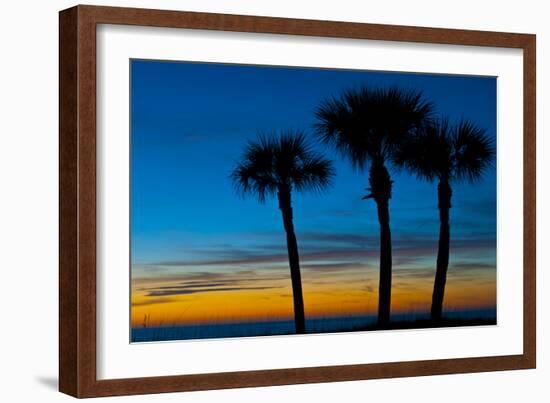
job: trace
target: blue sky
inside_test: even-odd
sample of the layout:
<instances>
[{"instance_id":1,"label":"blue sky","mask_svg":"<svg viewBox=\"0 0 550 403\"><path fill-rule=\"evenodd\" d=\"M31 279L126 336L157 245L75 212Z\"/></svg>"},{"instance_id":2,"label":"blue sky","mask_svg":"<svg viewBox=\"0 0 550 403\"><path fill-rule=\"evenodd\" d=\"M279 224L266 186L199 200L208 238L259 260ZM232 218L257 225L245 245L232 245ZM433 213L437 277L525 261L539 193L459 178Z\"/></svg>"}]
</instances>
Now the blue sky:
<instances>
[{"instance_id":1,"label":"blue sky","mask_svg":"<svg viewBox=\"0 0 550 403\"><path fill-rule=\"evenodd\" d=\"M467 118L486 129L489 136L496 137L496 78L320 69L133 60L131 64L131 218L132 272L134 276L158 276L201 272L206 270L210 273L245 270L267 270L274 265L286 266L284 233L276 199L260 205L255 198L243 198L237 195L228 177L248 140L262 132L267 133L281 129L303 129L311 133L315 109L322 100L356 86L397 87L419 90L434 103L438 114L449 115L452 121ZM324 194L294 194L293 199L296 231L305 266L325 263L375 265L377 261L378 223L373 200L361 201L367 186L367 173L354 171L348 162L325 146L319 144L317 148L334 161L337 174L332 187ZM390 209L395 254L394 269L425 269L433 267L438 233L438 221L436 185L419 181L407 173L392 169L394 188ZM492 168L478 184L453 184L451 263L459 267L474 265L488 267L493 275L496 257L496 169Z\"/></svg>"}]
</instances>

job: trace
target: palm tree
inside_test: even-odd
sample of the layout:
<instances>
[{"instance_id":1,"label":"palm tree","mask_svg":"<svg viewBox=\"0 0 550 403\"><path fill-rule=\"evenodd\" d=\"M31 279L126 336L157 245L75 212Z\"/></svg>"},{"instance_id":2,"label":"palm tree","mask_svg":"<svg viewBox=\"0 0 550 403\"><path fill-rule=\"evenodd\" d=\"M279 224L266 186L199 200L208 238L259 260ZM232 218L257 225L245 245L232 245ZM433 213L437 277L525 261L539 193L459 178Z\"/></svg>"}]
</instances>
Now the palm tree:
<instances>
[{"instance_id":1,"label":"palm tree","mask_svg":"<svg viewBox=\"0 0 550 403\"><path fill-rule=\"evenodd\" d=\"M332 162L313 150L302 131L288 131L276 136L259 136L258 141L250 141L247 145L240 161L232 172L231 177L237 189L244 194L252 194L256 196L259 202L263 203L267 197L277 195L286 234L287 246L293 294L296 333L305 333L305 319L297 239L294 231L292 201L292 191L302 192L307 190L320 191L324 190L329 186L334 175Z\"/></svg>"},{"instance_id":2,"label":"palm tree","mask_svg":"<svg viewBox=\"0 0 550 403\"><path fill-rule=\"evenodd\" d=\"M393 183L388 168L394 154L403 140L427 121L433 112L431 103L424 101L421 93L414 91L403 91L397 88L375 89L365 87L357 90L348 90L338 98L332 98L322 103L316 110L317 121L316 127L319 138L325 143L333 145L339 152L349 159L354 167L361 170L369 169L369 183L368 194L363 199L372 199L376 202L380 231L380 263L378 321L379 327L385 327L389 323L391 306L392 254L389 205Z\"/></svg>"},{"instance_id":3,"label":"palm tree","mask_svg":"<svg viewBox=\"0 0 550 403\"><path fill-rule=\"evenodd\" d=\"M461 181L474 182L480 179L492 162L495 152L492 139L486 135L486 131L467 120L462 120L452 128L447 118L438 121L434 121L403 145L394 162L409 169L419 177L430 182L438 180L438 205L440 221L440 228L435 280L432 298L431 317L433 321L441 321L446 280L449 261L450 239L450 233L449 214L451 206L452 189L451 183Z\"/></svg>"}]
</instances>

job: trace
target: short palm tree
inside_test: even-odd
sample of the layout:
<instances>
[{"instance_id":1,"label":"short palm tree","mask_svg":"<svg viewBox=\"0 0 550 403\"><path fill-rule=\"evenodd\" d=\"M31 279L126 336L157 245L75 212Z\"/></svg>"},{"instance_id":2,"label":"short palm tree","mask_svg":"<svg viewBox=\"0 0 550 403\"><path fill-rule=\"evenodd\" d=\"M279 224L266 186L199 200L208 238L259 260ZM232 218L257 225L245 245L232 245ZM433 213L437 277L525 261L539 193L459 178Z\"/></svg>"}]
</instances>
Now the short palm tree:
<instances>
[{"instance_id":1,"label":"short palm tree","mask_svg":"<svg viewBox=\"0 0 550 403\"><path fill-rule=\"evenodd\" d=\"M332 145L351 161L352 165L360 170L369 169L369 194L362 199L373 199L376 203L380 228L380 264L378 318L379 326L384 327L389 323L391 307L392 254L389 205L393 183L388 168L399 145L430 118L432 107L431 103L424 101L421 93L414 91L404 91L397 88L375 89L366 87L359 89L346 91L338 98L332 98L322 103L316 111L317 122L316 129L319 137L324 143Z\"/></svg>"},{"instance_id":2,"label":"short palm tree","mask_svg":"<svg viewBox=\"0 0 550 403\"><path fill-rule=\"evenodd\" d=\"M332 162L313 150L302 131L288 131L279 135L269 136L261 136L255 141L250 141L247 145L240 161L232 172L231 177L237 189L244 194L254 194L262 204L267 197L277 195L286 234L287 246L293 294L296 333L305 333L305 318L299 259L298 246L293 223L292 191L321 191L327 189L334 175Z\"/></svg>"},{"instance_id":3,"label":"short palm tree","mask_svg":"<svg viewBox=\"0 0 550 403\"><path fill-rule=\"evenodd\" d=\"M493 160L495 151L492 138L488 137L485 130L466 120L462 120L454 126L450 125L447 118L433 122L404 144L394 160L396 164L406 167L417 176L430 182L438 181L438 205L440 221L440 228L435 280L432 298L431 317L433 321L441 320L447 273L449 261L450 241L450 229L449 214L451 206L452 188L451 183L461 181L474 182L480 179Z\"/></svg>"}]
</instances>

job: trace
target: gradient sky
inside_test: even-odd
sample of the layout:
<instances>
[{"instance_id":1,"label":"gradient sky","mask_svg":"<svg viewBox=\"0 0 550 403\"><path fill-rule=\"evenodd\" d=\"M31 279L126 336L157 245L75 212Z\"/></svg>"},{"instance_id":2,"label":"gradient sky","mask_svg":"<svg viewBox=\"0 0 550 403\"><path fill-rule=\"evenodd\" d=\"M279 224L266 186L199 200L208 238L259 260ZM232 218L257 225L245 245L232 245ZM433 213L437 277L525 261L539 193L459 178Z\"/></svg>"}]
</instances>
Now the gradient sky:
<instances>
[{"instance_id":1,"label":"gradient sky","mask_svg":"<svg viewBox=\"0 0 550 403\"><path fill-rule=\"evenodd\" d=\"M254 139L257 133L290 128L311 131L316 106L325 98L362 85L423 90L424 96L435 103L437 114L449 115L452 121L465 117L487 129L489 136L496 137L496 78L298 68L132 60L131 65L131 197L132 325L141 326L147 314L150 325L288 319L293 317L290 280L284 230L276 199L259 204L256 199L238 197L228 177L248 139ZM337 176L327 194L293 194L294 220L300 250L306 318L370 314L377 310L378 290L378 223L373 200L361 201L367 186L367 174L354 171L346 160L320 144L318 149L334 160ZM451 214L451 254L445 301L446 310L494 308L496 304L496 168L492 168L477 184L455 184ZM393 170L394 190L390 208L394 255L392 301L392 312L426 312L431 301L439 227L436 185L422 182L404 172Z\"/></svg>"}]
</instances>

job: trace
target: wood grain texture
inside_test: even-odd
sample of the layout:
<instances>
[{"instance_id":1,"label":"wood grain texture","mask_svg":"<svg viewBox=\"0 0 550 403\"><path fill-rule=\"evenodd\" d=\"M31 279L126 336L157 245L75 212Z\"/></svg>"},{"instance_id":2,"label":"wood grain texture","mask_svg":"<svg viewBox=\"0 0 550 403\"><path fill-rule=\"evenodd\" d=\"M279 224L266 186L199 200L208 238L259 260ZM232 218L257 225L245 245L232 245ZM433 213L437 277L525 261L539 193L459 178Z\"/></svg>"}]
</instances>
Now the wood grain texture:
<instances>
[{"instance_id":1,"label":"wood grain texture","mask_svg":"<svg viewBox=\"0 0 550 403\"><path fill-rule=\"evenodd\" d=\"M524 204L523 209L524 222L523 237L524 261L523 274L523 283L524 305L523 309L524 321L523 335L524 349L523 354L532 369L536 367L536 38L531 35L523 49L524 67L524 123L523 144L524 148L523 175L524 184L523 195Z\"/></svg>"},{"instance_id":2,"label":"wood grain texture","mask_svg":"<svg viewBox=\"0 0 550 403\"><path fill-rule=\"evenodd\" d=\"M59 384L60 391L76 397L89 397L308 383L519 369L534 368L536 362L535 251L535 84L536 43L534 35L337 22L155 10L84 6L78 6L60 12L60 135L60 207L60 241ZM523 49L524 61L524 279L524 351L522 355L304 368L109 380L96 380L96 44L96 25L102 23L162 27L345 38L476 46L516 48Z\"/></svg>"},{"instance_id":3,"label":"wood grain texture","mask_svg":"<svg viewBox=\"0 0 550 403\"><path fill-rule=\"evenodd\" d=\"M78 321L77 304L78 277L75 269L77 265L77 178L77 141L76 137L77 129L77 44L76 35L77 9L70 9L61 13L59 21L60 39L59 66L59 215L59 377L59 389L64 392L73 395L77 394L77 325Z\"/></svg>"}]
</instances>

